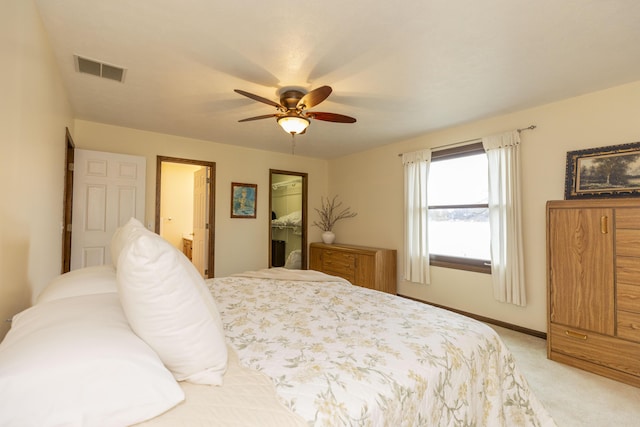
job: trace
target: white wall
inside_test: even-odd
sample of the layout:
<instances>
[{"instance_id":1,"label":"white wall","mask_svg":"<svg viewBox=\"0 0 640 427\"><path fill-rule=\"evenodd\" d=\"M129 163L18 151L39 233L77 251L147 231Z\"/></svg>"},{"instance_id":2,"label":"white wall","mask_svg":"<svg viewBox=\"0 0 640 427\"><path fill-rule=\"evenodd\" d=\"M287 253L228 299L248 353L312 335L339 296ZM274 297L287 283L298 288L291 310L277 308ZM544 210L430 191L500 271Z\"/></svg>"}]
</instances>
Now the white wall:
<instances>
[{"instance_id":1,"label":"white wall","mask_svg":"<svg viewBox=\"0 0 640 427\"><path fill-rule=\"evenodd\" d=\"M486 275L442 268L432 268L432 284L424 286L399 280L398 293L540 331L546 331L546 265L545 204L547 200L563 198L564 190L566 151L599 147L640 141L640 81L634 83L511 114L499 116L431 133L414 139L331 161L329 167L329 188L331 194L339 194L341 199L358 213L357 217L340 222L336 226L336 241L398 249L399 278L402 277L403 245L403 171L399 153L467 140L535 124L538 129L522 132L522 154L525 262L528 305L524 308L496 302L492 296L490 277Z\"/></svg>"},{"instance_id":2,"label":"white wall","mask_svg":"<svg viewBox=\"0 0 640 427\"><path fill-rule=\"evenodd\" d=\"M433 133L359 154L329 161L273 153L77 120L75 122L47 38L32 0L4 0L0 17L0 42L3 64L0 68L0 120L3 154L0 158L0 187L3 203L0 208L0 339L6 332L9 325L3 321L30 305L33 297L60 271L64 146L64 127L71 128L77 147L145 156L147 160L146 222L153 225L155 210L155 175L156 155L214 161L216 165L216 276L268 266L268 233L270 214L268 210L268 168L309 173L309 219L311 224L322 196L337 195L359 215L338 223L335 228L338 242L397 248L399 267L402 263L402 167L397 153L425 147L433 147L535 124L538 129L524 133L522 150L524 183L523 191L525 255L529 305L525 309L495 302L491 297L490 280L486 275L439 268L432 269L432 285L420 286L400 281L398 293L542 331L546 328L545 201L563 198L565 153L571 150L640 141L640 81L630 84L507 115L490 118ZM230 186L231 182L258 183L258 219L233 219L229 218ZM309 241L319 241L320 231L313 226L309 230Z\"/></svg>"},{"instance_id":3,"label":"white wall","mask_svg":"<svg viewBox=\"0 0 640 427\"><path fill-rule=\"evenodd\" d=\"M0 50L3 56L0 71L0 144L2 151L0 158L0 193L3 201L0 207L0 340L10 327L6 320L29 306L32 298L61 270L61 231L65 144L65 127L72 127L72 113L45 33L37 11L31 0L3 0L0 16Z\"/></svg>"},{"instance_id":4,"label":"white wall","mask_svg":"<svg viewBox=\"0 0 640 427\"><path fill-rule=\"evenodd\" d=\"M215 276L220 277L234 273L268 267L269 233L271 217L269 210L269 168L308 173L308 189L309 213L320 204L320 197L326 194L328 161L287 154L274 153L199 140L191 139L80 120L75 120L74 140L78 148L145 156L147 160L146 205L146 224L155 225L156 155L215 162ZM230 218L231 182L257 184L257 219ZM308 230L309 241L319 241L321 232L313 227Z\"/></svg>"}]
</instances>

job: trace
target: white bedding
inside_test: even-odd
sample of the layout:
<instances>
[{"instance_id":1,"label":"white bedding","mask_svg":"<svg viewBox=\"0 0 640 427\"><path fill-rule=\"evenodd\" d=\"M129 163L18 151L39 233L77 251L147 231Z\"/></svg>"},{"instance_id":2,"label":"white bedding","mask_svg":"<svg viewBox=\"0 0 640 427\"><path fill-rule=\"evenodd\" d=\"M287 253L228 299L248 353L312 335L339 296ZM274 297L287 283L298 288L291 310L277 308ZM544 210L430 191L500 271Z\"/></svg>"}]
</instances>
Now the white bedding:
<instances>
[{"instance_id":1,"label":"white bedding","mask_svg":"<svg viewBox=\"0 0 640 427\"><path fill-rule=\"evenodd\" d=\"M206 281L219 307L229 345L237 354L240 364L271 379L277 398L274 408L288 407L295 416L294 422L317 426L461 426L556 426L517 370L512 355L492 329L471 319L421 303L355 286L339 278L312 271L293 271L285 269L270 269ZM181 425L252 425L251 409L234 411L238 419L208 418L197 410L208 411L205 400L216 401L201 394L203 386L182 385L188 398L185 403L152 421L148 426ZM233 398L225 376L225 385L218 389L231 402ZM161 424L165 417L173 417L168 424ZM191 400L201 403L189 406ZM239 386L236 391L250 388Z\"/></svg>"},{"instance_id":2,"label":"white bedding","mask_svg":"<svg viewBox=\"0 0 640 427\"><path fill-rule=\"evenodd\" d=\"M179 384L185 395L185 400L164 414L146 422L136 424L136 427L210 427L214 426L263 427L298 427L307 426L306 422L298 415L292 412L278 401L273 384L265 374L252 369L241 366L233 349L228 348L228 365L223 386L212 386L183 382Z\"/></svg>"},{"instance_id":3,"label":"white bedding","mask_svg":"<svg viewBox=\"0 0 640 427\"><path fill-rule=\"evenodd\" d=\"M289 214L285 215L272 220L272 226L278 227L293 226L302 226L302 211L296 211Z\"/></svg>"}]
</instances>

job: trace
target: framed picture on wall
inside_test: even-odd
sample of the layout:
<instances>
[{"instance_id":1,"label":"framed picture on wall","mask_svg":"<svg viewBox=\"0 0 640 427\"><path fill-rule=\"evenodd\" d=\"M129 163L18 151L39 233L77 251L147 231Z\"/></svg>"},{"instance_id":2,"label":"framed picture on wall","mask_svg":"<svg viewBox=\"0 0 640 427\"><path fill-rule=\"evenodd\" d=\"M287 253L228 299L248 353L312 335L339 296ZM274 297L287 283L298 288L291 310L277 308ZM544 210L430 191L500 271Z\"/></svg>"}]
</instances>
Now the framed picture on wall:
<instances>
[{"instance_id":1,"label":"framed picture on wall","mask_svg":"<svg viewBox=\"0 0 640 427\"><path fill-rule=\"evenodd\" d=\"M565 199L600 198L640 197L640 142L631 143L604 147L567 152L565 186Z\"/></svg>"},{"instance_id":2,"label":"framed picture on wall","mask_svg":"<svg viewBox=\"0 0 640 427\"><path fill-rule=\"evenodd\" d=\"M257 194L257 184L235 183L231 182L231 218L256 218Z\"/></svg>"}]
</instances>

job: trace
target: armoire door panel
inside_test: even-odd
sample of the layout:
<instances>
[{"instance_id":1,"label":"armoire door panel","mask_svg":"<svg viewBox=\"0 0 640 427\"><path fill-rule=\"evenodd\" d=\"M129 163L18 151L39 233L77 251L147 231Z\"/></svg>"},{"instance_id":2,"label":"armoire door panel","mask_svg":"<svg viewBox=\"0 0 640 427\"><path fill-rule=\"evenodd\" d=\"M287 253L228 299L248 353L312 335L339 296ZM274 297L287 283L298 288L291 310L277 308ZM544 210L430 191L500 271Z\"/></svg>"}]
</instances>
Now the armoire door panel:
<instances>
[{"instance_id":1,"label":"armoire door panel","mask_svg":"<svg viewBox=\"0 0 640 427\"><path fill-rule=\"evenodd\" d=\"M613 218L613 209L554 209L549 212L549 229L548 233L549 243L550 315L553 322L606 334L614 334L614 283L613 254L613 233L610 225Z\"/></svg>"}]
</instances>

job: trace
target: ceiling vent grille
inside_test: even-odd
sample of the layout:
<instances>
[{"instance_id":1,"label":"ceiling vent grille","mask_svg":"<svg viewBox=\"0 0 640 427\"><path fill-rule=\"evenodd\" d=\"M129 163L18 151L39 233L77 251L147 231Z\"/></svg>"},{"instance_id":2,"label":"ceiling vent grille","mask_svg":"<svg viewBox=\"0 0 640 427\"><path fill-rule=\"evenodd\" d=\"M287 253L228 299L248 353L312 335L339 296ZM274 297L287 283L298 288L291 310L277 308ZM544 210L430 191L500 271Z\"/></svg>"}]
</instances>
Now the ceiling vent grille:
<instances>
[{"instance_id":1,"label":"ceiling vent grille","mask_svg":"<svg viewBox=\"0 0 640 427\"><path fill-rule=\"evenodd\" d=\"M100 77L120 82L124 82L124 78L126 73L126 69L76 55L74 55L75 66L77 72L89 74Z\"/></svg>"}]
</instances>

